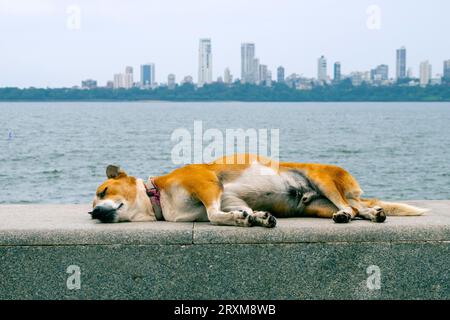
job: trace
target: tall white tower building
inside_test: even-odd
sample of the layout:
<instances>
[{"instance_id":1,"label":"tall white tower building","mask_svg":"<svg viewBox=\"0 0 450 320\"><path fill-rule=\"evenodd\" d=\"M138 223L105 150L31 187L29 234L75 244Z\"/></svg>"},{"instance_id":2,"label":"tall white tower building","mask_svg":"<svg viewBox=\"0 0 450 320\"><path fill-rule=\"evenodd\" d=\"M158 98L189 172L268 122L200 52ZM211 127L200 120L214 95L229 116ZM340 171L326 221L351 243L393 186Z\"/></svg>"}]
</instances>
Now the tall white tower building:
<instances>
[{"instance_id":1,"label":"tall white tower building","mask_svg":"<svg viewBox=\"0 0 450 320\"><path fill-rule=\"evenodd\" d=\"M260 84L265 84L266 80L267 80L267 76L268 70L267 65L261 64L259 66L258 79L257 83Z\"/></svg>"},{"instance_id":2,"label":"tall white tower building","mask_svg":"<svg viewBox=\"0 0 450 320\"><path fill-rule=\"evenodd\" d=\"M198 81L198 86L203 86L204 84L208 84L212 82L212 62L211 39L200 39L199 46L199 58Z\"/></svg>"},{"instance_id":3,"label":"tall white tower building","mask_svg":"<svg viewBox=\"0 0 450 320\"><path fill-rule=\"evenodd\" d=\"M120 73L116 74L114 74L113 87L115 89L123 88L124 86L124 75Z\"/></svg>"},{"instance_id":4,"label":"tall white tower building","mask_svg":"<svg viewBox=\"0 0 450 320\"><path fill-rule=\"evenodd\" d=\"M327 61L325 57L323 56L321 56L318 60L318 73L317 77L319 81L327 82Z\"/></svg>"},{"instance_id":5,"label":"tall white tower building","mask_svg":"<svg viewBox=\"0 0 450 320\"><path fill-rule=\"evenodd\" d=\"M241 81L244 83L254 83L256 82L259 69L259 61L256 61L255 56L255 43L241 43Z\"/></svg>"},{"instance_id":6,"label":"tall white tower building","mask_svg":"<svg viewBox=\"0 0 450 320\"><path fill-rule=\"evenodd\" d=\"M127 66L125 70L124 79L124 88L129 89L133 87L133 68L129 66Z\"/></svg>"},{"instance_id":7,"label":"tall white tower building","mask_svg":"<svg viewBox=\"0 0 450 320\"><path fill-rule=\"evenodd\" d=\"M427 86L430 82L432 74L432 67L428 60L423 62L420 65L420 85L423 87Z\"/></svg>"}]
</instances>

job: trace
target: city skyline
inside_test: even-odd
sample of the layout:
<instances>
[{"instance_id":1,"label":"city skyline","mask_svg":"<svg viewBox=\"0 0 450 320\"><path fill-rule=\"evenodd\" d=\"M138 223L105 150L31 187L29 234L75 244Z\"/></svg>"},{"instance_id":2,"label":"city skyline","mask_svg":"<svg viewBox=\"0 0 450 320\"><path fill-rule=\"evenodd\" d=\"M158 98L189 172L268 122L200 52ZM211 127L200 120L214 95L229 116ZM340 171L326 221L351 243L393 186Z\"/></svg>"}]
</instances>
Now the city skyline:
<instances>
[{"instance_id":1,"label":"city skyline","mask_svg":"<svg viewBox=\"0 0 450 320\"><path fill-rule=\"evenodd\" d=\"M198 50L198 73L196 82L192 75L185 75L181 81L177 82L175 73L169 73L165 81L157 82L155 63L140 64L139 81L134 81L134 68L126 65L124 73L114 73L112 79L106 81L105 85L100 84L91 77L81 80L81 88L90 89L97 87L107 87L117 89L121 88L128 89L137 86L141 88L152 89L164 84L172 89L178 84L191 83L201 87L206 84L217 82L222 82L229 84L239 79L241 83L270 85L273 80L285 83L286 78L295 77L301 79L307 79L319 81L313 85L330 84L335 84L346 78L351 79L353 85L359 85L363 82L388 85L394 84L393 80L416 79L419 85L424 86L430 85L432 80L450 79L450 60L444 60L441 72L432 73L432 65L428 59L420 62L417 75L413 71L413 67L407 65L407 49L403 46L396 50L395 69L395 76L389 73L389 65L381 64L367 71L350 71L346 74L342 73L340 60L332 63L332 70L329 70L327 58L322 54L317 60L316 76L308 77L294 72L286 74L285 66L276 67L275 79L272 78L272 71L256 57L256 43L241 43L241 77L234 77L228 66L224 69L223 74L214 79L212 77L213 56L212 51L212 40L208 38L200 38ZM310 89L310 85L305 86L300 85L298 89ZM79 87L75 84L69 87Z\"/></svg>"},{"instance_id":2,"label":"city skyline","mask_svg":"<svg viewBox=\"0 0 450 320\"><path fill-rule=\"evenodd\" d=\"M407 49L403 46L396 50L396 56L395 75L391 76L389 72L389 65L381 64L367 71L353 71L344 75L341 70L341 62L337 61L333 64L333 68L329 74L327 58L323 55L317 59L317 77L306 77L293 71L286 78L284 66L276 67L276 82L287 83L289 86L307 90L315 86L327 84L337 84L348 78L354 86L360 86L363 82L374 85L395 85L409 79L408 85L418 85L423 86L440 84L443 80L450 83L450 60L443 61L442 72L433 77L432 66L427 59L419 64L419 71L417 76L413 76L412 68L407 65ZM186 75L180 83L190 83L195 84L199 87L216 82L228 84L238 80L243 84L252 84L270 86L274 80L272 76L272 71L256 57L256 43L241 43L241 78L234 78L227 66L224 71L216 80L212 78L212 39L203 37L199 41L198 58L198 74L197 83L191 75ZM133 68L128 65L125 69L125 73L115 74L112 81L107 81L106 87L130 89L135 86L148 89L152 89L162 85L174 89L177 83L176 76L172 73L168 75L167 82L155 83L155 63L141 65L140 82L133 82ZM90 78L81 81L81 87L87 89L97 88L97 81Z\"/></svg>"},{"instance_id":3,"label":"city skyline","mask_svg":"<svg viewBox=\"0 0 450 320\"><path fill-rule=\"evenodd\" d=\"M420 62L428 59L436 71L450 53L450 44L442 38L435 38L436 30L450 30L450 22L446 17L450 4L444 0L411 4L405 1L377 1L381 13L379 26L368 24L372 2L363 0L355 1L351 0L339 4L323 0L315 2L295 1L276 2L272 1L253 1L239 2L217 1L213 3L199 0L194 3L153 1L150 5L143 1L136 1L131 4L114 1L77 1L74 8L71 1L51 1L1 0L0 5L0 27L2 34L0 69L0 86L37 87L68 87L78 83L82 79L94 77L100 85L111 79L111 72L123 70L124 66L131 65L137 71L140 65L149 61L157 65L157 82L167 82L167 75L173 72L178 80L190 74L197 80L198 38L209 38L213 40L214 69L212 79L222 76L226 66L235 77L240 77L240 45L244 42L256 43L258 47L256 55L274 73L279 64L284 66L288 75L293 71L310 78L316 75L316 59L322 55L328 58L328 72L335 61L341 61L343 74L356 70L369 70L379 64L389 64L391 75L395 68L395 50L404 45L408 50L407 62L418 76ZM77 13L77 7L80 12L80 26L66 19Z\"/></svg>"},{"instance_id":4,"label":"city skyline","mask_svg":"<svg viewBox=\"0 0 450 320\"><path fill-rule=\"evenodd\" d=\"M443 81L450 82L450 60L444 60L442 72L433 77L432 66L427 59L419 64L419 72L417 76L413 75L412 68L407 66L407 49L403 46L396 50L396 56L395 75L391 77L389 71L389 65L381 64L367 71L353 71L348 74L342 74L340 61L334 63L330 75L328 68L327 58L323 55L317 59L317 77L307 77L293 72L286 77L284 67L279 65L276 69L275 80L280 83L285 83L292 87L308 90L315 86L327 84L338 84L345 79L349 79L354 86L358 86L365 82L371 85L387 85L404 84L404 80L408 80L407 84L411 86L417 85L424 86L439 84ZM231 84L239 80L241 84L252 84L270 86L274 80L272 76L272 71L256 57L256 43L241 43L241 78L234 78L227 66L222 75L218 76L216 80L212 78L212 42L210 38L200 38L199 42L198 55L198 74L197 83L191 75L186 75L180 83L191 83L199 87L216 82ZM171 89L175 88L177 84L175 74L171 73L167 76L167 82L156 83L156 71L155 63L140 64L140 81L134 81L134 70L132 66L125 66L125 73L115 73L112 80L107 81L105 86L99 85L96 79L88 78L81 81L81 88L88 89L99 87L130 89L134 87L139 87L143 89L153 89L159 86L167 86Z\"/></svg>"},{"instance_id":5,"label":"city skyline","mask_svg":"<svg viewBox=\"0 0 450 320\"><path fill-rule=\"evenodd\" d=\"M286 77L286 69L281 65L276 68L275 78L277 82L287 84L298 89L308 90L315 86L320 86L326 84L337 84L348 78L354 86L359 86L364 82L371 85L389 85L402 84L426 86L439 84L443 81L450 82L450 60L444 60L441 74L437 72L434 77L432 65L428 60L420 61L418 76L413 75L413 68L407 65L407 49L403 46L396 50L395 75L391 76L389 72L389 65L381 64L367 71L352 71L347 74L342 73L342 66L340 61L335 61L332 65L331 73L329 73L327 56L321 55L317 60L316 77L307 77L294 71ZM252 84L270 86L274 80L272 76L272 71L266 64L262 64L260 60L256 55L256 44L249 42L241 43L241 78L235 78L228 67L224 69L223 74L214 79L212 78L213 60L212 40L208 38L200 38L198 50L198 68L197 81L190 75L186 75L179 83L191 83L199 87L216 82L231 84L235 81L240 81L241 84ZM99 84L97 80L90 77L80 81L82 89L92 89L98 87L103 87L117 89L129 89L136 87L143 89L154 89L161 85L174 89L177 84L175 73L168 74L167 81L157 82L155 63L140 64L140 75L136 79L133 66L125 66L125 73L114 73L111 81L107 80L105 85ZM80 86L71 85L72 89ZM404 79L410 81L405 83Z\"/></svg>"}]
</instances>

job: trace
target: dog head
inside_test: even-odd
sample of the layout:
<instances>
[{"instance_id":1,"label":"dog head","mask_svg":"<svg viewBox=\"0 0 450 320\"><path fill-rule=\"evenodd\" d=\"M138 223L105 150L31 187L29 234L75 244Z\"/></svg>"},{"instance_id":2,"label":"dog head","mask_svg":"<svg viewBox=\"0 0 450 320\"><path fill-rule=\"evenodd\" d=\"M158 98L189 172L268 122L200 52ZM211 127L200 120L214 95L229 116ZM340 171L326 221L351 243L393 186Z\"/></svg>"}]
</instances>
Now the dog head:
<instances>
[{"instance_id":1,"label":"dog head","mask_svg":"<svg viewBox=\"0 0 450 320\"><path fill-rule=\"evenodd\" d=\"M93 218L105 223L111 223L125 221L156 221L156 219L151 204L146 192L144 184L142 180L128 175L119 166L109 165L106 170L106 175L108 179L101 184L97 189L93 204L93 209L90 213Z\"/></svg>"}]
</instances>

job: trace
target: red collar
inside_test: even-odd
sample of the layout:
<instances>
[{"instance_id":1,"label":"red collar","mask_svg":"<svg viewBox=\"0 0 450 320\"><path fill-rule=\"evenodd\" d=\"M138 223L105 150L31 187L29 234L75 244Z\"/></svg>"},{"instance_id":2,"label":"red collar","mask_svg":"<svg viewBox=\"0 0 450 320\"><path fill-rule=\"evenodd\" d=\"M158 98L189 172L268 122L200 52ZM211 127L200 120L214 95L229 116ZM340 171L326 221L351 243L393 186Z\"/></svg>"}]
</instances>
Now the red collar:
<instances>
[{"instance_id":1,"label":"red collar","mask_svg":"<svg viewBox=\"0 0 450 320\"><path fill-rule=\"evenodd\" d=\"M146 187L146 192L149 198L152 205L155 216L158 222L159 221L163 221L165 220L163 215L162 210L160 199L160 191L159 189L154 182L154 178L149 178L147 183L144 183L145 189Z\"/></svg>"}]
</instances>

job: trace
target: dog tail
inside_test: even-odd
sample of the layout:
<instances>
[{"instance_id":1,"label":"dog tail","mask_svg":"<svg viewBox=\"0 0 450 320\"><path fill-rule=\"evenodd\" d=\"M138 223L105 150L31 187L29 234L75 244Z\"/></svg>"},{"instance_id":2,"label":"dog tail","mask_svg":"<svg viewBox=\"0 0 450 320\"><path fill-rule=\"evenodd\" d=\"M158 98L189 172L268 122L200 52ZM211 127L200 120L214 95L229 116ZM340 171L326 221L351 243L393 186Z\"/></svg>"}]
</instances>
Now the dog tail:
<instances>
[{"instance_id":1,"label":"dog tail","mask_svg":"<svg viewBox=\"0 0 450 320\"><path fill-rule=\"evenodd\" d=\"M362 201L371 207L375 206L379 206L383 208L387 216L419 216L425 213L430 211L429 209L421 208L414 206L402 203L391 202L387 202L376 199L362 199Z\"/></svg>"}]
</instances>

